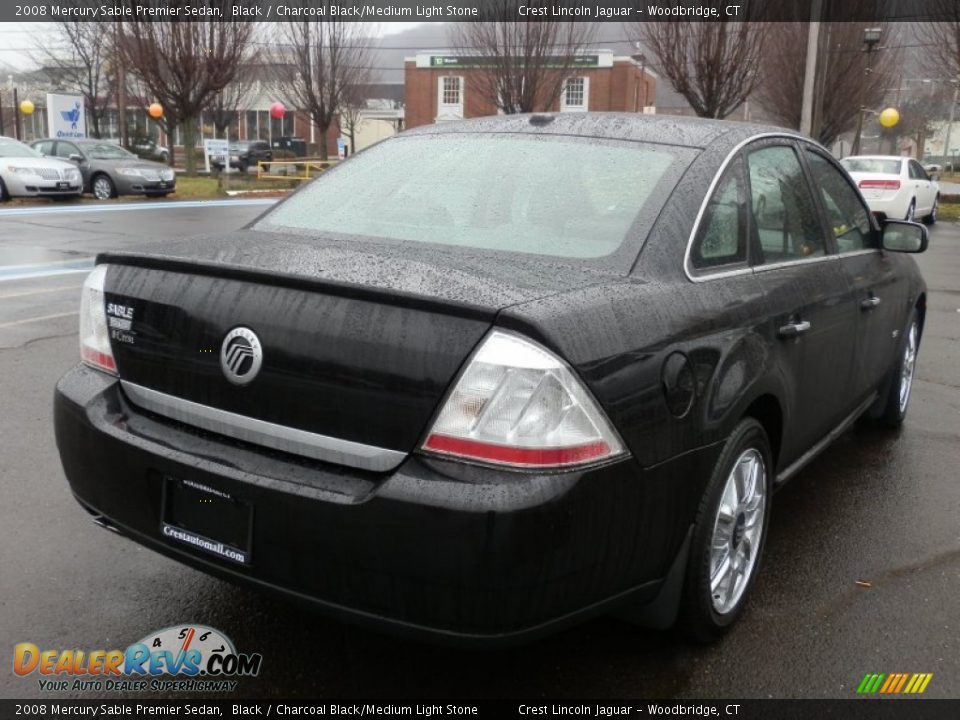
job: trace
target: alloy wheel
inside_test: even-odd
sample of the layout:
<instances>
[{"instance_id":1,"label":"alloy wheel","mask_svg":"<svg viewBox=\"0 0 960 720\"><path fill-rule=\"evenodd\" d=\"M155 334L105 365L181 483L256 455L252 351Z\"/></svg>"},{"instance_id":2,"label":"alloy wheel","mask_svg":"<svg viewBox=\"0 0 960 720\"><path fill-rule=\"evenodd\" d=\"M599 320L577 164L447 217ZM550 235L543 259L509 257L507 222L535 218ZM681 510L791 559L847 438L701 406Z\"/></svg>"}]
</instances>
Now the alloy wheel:
<instances>
[{"instance_id":1,"label":"alloy wheel","mask_svg":"<svg viewBox=\"0 0 960 720\"><path fill-rule=\"evenodd\" d=\"M112 195L113 189L110 181L107 177L100 176L94 180L92 189L95 197L99 200L104 200L109 199Z\"/></svg>"},{"instance_id":2,"label":"alloy wheel","mask_svg":"<svg viewBox=\"0 0 960 720\"><path fill-rule=\"evenodd\" d=\"M913 322L908 333L901 369L899 396L899 405L901 414L905 413L910 396L914 374L917 351L917 325Z\"/></svg>"},{"instance_id":3,"label":"alloy wheel","mask_svg":"<svg viewBox=\"0 0 960 720\"><path fill-rule=\"evenodd\" d=\"M754 448L749 448L740 455L728 476L716 513L710 551L710 591L713 608L720 615L730 613L739 603L754 571L761 546L767 490L765 462L760 452Z\"/></svg>"}]
</instances>

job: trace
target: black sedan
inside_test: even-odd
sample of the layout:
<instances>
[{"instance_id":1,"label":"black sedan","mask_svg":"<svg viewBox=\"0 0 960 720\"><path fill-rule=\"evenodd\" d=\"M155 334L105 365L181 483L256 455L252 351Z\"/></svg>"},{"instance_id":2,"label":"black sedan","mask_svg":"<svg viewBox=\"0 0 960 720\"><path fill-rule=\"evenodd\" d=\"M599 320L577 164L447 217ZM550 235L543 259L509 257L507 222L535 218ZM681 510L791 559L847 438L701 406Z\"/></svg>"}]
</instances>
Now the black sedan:
<instances>
[{"instance_id":1,"label":"black sedan","mask_svg":"<svg viewBox=\"0 0 960 720\"><path fill-rule=\"evenodd\" d=\"M218 576L282 593L341 616L439 638L493 643L529 637L611 611L658 628L679 622L693 637L716 638L740 615L760 564L773 493L858 417L897 427L906 414L925 313L926 288L910 253L926 249L926 229L905 221L878 225L848 175L822 147L805 138L774 128L689 119L579 114L500 117L420 128L378 144L307 185L240 232L103 255L85 285L81 315L81 363L58 383L55 401L56 437L72 492L97 521L150 548Z\"/></svg>"}]
</instances>

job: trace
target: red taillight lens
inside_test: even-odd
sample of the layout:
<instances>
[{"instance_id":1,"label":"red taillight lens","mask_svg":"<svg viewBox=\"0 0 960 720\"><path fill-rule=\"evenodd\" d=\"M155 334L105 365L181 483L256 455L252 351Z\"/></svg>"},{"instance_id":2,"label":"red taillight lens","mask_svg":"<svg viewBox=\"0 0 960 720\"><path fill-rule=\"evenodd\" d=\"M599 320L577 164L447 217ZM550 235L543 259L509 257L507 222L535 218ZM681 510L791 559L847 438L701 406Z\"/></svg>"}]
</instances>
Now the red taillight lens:
<instances>
[{"instance_id":1,"label":"red taillight lens","mask_svg":"<svg viewBox=\"0 0 960 720\"><path fill-rule=\"evenodd\" d=\"M116 375L117 370L111 347L108 322L105 309L104 288L108 265L100 265L89 274L82 289L79 330L80 342L80 354L83 362L99 370Z\"/></svg>"},{"instance_id":2,"label":"red taillight lens","mask_svg":"<svg viewBox=\"0 0 960 720\"><path fill-rule=\"evenodd\" d=\"M610 454L610 448L606 442L599 441L578 446L551 448L535 448L515 447L492 444L436 434L431 434L423 445L425 449L447 454L457 455L499 464L531 467L542 466L566 466L589 462L606 457Z\"/></svg>"},{"instance_id":3,"label":"red taillight lens","mask_svg":"<svg viewBox=\"0 0 960 720\"><path fill-rule=\"evenodd\" d=\"M899 180L861 180L859 183L859 188L864 189L895 190L899 190L901 184Z\"/></svg>"},{"instance_id":4,"label":"red taillight lens","mask_svg":"<svg viewBox=\"0 0 960 720\"><path fill-rule=\"evenodd\" d=\"M424 451L475 461L522 468L566 468L602 461L625 453L622 442L595 401L570 368L546 349L524 338L501 331L493 331L483 342L458 380L423 444Z\"/></svg>"}]
</instances>

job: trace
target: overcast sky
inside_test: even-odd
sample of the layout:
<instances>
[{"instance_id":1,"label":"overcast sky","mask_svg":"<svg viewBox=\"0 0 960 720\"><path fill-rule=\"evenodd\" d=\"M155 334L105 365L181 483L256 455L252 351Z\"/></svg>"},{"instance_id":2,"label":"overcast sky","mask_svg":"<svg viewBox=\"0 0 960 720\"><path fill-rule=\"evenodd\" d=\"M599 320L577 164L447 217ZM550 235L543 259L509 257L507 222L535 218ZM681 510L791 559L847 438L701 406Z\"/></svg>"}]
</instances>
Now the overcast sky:
<instances>
[{"instance_id":1,"label":"overcast sky","mask_svg":"<svg viewBox=\"0 0 960 720\"><path fill-rule=\"evenodd\" d=\"M58 40L54 27L55 23L45 22L0 22L0 65L17 70L30 69L33 64L30 57L35 47L41 43L49 47ZM417 22L391 22L376 24L377 35L382 36L391 35L422 24ZM6 78L1 79L5 85Z\"/></svg>"}]
</instances>

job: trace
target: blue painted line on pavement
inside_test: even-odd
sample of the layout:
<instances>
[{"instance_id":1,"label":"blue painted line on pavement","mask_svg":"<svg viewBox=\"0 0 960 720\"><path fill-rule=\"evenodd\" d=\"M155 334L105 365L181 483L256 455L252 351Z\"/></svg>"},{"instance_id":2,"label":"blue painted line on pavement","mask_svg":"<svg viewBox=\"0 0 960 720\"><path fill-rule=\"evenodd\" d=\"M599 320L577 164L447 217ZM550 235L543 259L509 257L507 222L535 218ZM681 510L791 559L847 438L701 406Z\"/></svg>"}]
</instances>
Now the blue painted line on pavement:
<instances>
[{"instance_id":1,"label":"blue painted line on pavement","mask_svg":"<svg viewBox=\"0 0 960 720\"><path fill-rule=\"evenodd\" d=\"M0 217L7 217L27 215L52 215L76 213L94 213L145 210L158 210L223 207L236 206L265 206L275 204L278 198L252 198L250 199L193 201L169 201L134 203L123 203L96 205L45 207L25 207L0 209Z\"/></svg>"},{"instance_id":2,"label":"blue painted line on pavement","mask_svg":"<svg viewBox=\"0 0 960 720\"><path fill-rule=\"evenodd\" d=\"M93 269L95 261L94 257L86 257L80 259L39 264L20 265L0 267L0 282L52 276L74 273L88 272Z\"/></svg>"}]
</instances>

